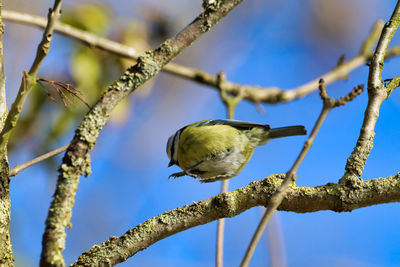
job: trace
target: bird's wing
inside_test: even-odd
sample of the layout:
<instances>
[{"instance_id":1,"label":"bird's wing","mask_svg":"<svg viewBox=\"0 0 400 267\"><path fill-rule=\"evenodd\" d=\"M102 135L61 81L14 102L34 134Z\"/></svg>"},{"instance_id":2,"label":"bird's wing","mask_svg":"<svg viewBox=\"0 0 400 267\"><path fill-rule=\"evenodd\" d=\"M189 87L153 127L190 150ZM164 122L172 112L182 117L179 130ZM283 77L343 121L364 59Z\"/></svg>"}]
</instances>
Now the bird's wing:
<instances>
[{"instance_id":1,"label":"bird's wing","mask_svg":"<svg viewBox=\"0 0 400 267\"><path fill-rule=\"evenodd\" d=\"M261 128L267 131L270 130L270 126L261 124L243 121L234 120L222 119L208 119L210 120L205 120L198 123L196 126L220 125L227 125L231 126L240 130L249 130L255 128Z\"/></svg>"}]
</instances>

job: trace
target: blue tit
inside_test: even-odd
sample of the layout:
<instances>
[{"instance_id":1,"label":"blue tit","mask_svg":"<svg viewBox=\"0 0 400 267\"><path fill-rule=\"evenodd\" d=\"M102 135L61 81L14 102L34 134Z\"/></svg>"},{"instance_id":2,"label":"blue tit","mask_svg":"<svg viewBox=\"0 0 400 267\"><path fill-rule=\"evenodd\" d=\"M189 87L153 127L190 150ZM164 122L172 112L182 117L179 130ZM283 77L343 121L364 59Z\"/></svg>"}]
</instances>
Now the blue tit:
<instances>
[{"instance_id":1,"label":"blue tit","mask_svg":"<svg viewBox=\"0 0 400 267\"><path fill-rule=\"evenodd\" d=\"M212 182L220 180L228 179L235 176L240 172L250 159L253 153L254 148L265 144L271 139L290 136L306 135L306 130L304 126L291 126L271 129L269 125L265 125L243 121L216 119L204 120L185 126L169 137L166 150L170 161L169 166L176 165L180 167L183 171L169 175L174 178L186 175L198 178L200 182Z\"/></svg>"}]
</instances>

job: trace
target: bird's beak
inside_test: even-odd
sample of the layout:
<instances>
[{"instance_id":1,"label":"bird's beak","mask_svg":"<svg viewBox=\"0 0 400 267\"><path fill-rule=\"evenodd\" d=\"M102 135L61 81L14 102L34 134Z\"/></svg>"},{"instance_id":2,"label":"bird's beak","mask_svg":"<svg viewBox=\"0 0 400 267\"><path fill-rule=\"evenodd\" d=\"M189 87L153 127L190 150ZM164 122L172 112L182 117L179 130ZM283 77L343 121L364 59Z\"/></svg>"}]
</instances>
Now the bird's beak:
<instances>
[{"instance_id":1,"label":"bird's beak","mask_svg":"<svg viewBox=\"0 0 400 267\"><path fill-rule=\"evenodd\" d=\"M171 166L176 164L177 162L172 159L171 159L168 165L168 167L172 167Z\"/></svg>"}]
</instances>

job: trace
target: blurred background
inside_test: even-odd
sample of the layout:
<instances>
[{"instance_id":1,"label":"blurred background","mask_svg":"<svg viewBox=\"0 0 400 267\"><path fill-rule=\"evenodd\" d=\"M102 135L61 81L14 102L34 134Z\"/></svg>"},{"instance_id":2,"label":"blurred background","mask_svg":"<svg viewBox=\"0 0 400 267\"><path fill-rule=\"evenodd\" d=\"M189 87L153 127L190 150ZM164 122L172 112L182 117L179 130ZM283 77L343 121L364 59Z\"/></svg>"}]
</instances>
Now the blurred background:
<instances>
[{"instance_id":1,"label":"blurred background","mask_svg":"<svg viewBox=\"0 0 400 267\"><path fill-rule=\"evenodd\" d=\"M82 252L112 236L118 236L142 222L165 211L214 196L220 191L220 183L201 184L188 177L172 180L167 179L170 174L178 171L177 167L167 168L168 160L165 151L166 141L171 134L186 124L208 118L226 118L226 112L215 90L162 72L120 104L103 130L92 153L92 175L80 182L72 217L72 229L67 230L65 257L67 264L73 263ZM175 62L214 73L224 70L228 80L241 83L290 89L316 78L333 68L342 53L349 59L356 56L361 44L377 19L389 20L396 0L304 0L300 1L254 0L243 2L214 28L179 55ZM271 261L270 251L289 266L400 266L399 204L393 203L364 208L348 213L321 212L302 214L278 212L268 229L270 234L262 239L251 262L251 266L267 266ZM65 1L61 20L74 26L132 46L141 52L155 47L167 38L176 34L200 13L202 1L156 0L84 1ZM61 155L25 170L12 179L11 189L12 207L12 243L17 266L38 266L44 222L55 186ZM51 101L47 96L49 87L32 90L24 109L20 124L14 133L9 160L11 167L29 160L38 155L66 144L71 140L75 128L88 110L79 100L64 108L62 101ZM331 112L299 170L297 184L301 186L314 186L338 181L343 174L346 161L356 143L367 100L366 92L354 101ZM123 70L134 63L103 51L91 49L70 38L56 34L52 42L50 53L43 63L39 77L71 83L83 93L90 104L95 103L104 88L120 76ZM120 266L214 266L216 222L185 231L160 241L126 261ZM382 106L377 126L374 146L363 173L363 179L391 176L399 172L400 152L399 134L400 92L398 88ZM6 21L4 47L8 106L14 100L23 71L30 67L42 34L40 29ZM317 92L289 103L263 106L265 113L261 115L252 104L244 101L236 108L235 119L269 124L274 127L302 124L310 131L318 116L322 105ZM230 191L275 173L284 173L290 168L303 145L305 137L294 137L274 141L256 150L253 158L241 174L230 181ZM225 266L237 266L242 258L263 211L259 208L254 208L226 221ZM4 0L2 8L44 16L53 4L51 0ZM328 86L328 93L335 97L343 96L355 85L367 82L368 66L363 66L350 73L349 78ZM385 62L383 79L399 76L400 57ZM398 32L391 45L400 45Z\"/></svg>"}]
</instances>

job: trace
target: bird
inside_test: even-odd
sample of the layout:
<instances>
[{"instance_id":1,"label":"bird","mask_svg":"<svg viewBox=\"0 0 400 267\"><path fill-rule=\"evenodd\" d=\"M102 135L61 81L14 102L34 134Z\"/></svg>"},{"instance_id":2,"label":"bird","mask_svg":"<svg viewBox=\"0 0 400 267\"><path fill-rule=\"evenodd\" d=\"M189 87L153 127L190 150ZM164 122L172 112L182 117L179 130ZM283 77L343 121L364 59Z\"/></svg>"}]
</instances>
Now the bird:
<instances>
[{"instance_id":1,"label":"bird","mask_svg":"<svg viewBox=\"0 0 400 267\"><path fill-rule=\"evenodd\" d=\"M175 178L187 175L199 179L199 182L205 183L228 179L237 176L253 155L254 148L260 146L264 145L271 139L283 137L303 135L307 134L305 127L301 125L273 128L268 125L236 120L222 119L208 119L193 123L183 127L170 136L167 143L166 151L170 161L168 167L175 165L179 166L183 171L171 174L168 178Z\"/></svg>"}]
</instances>

